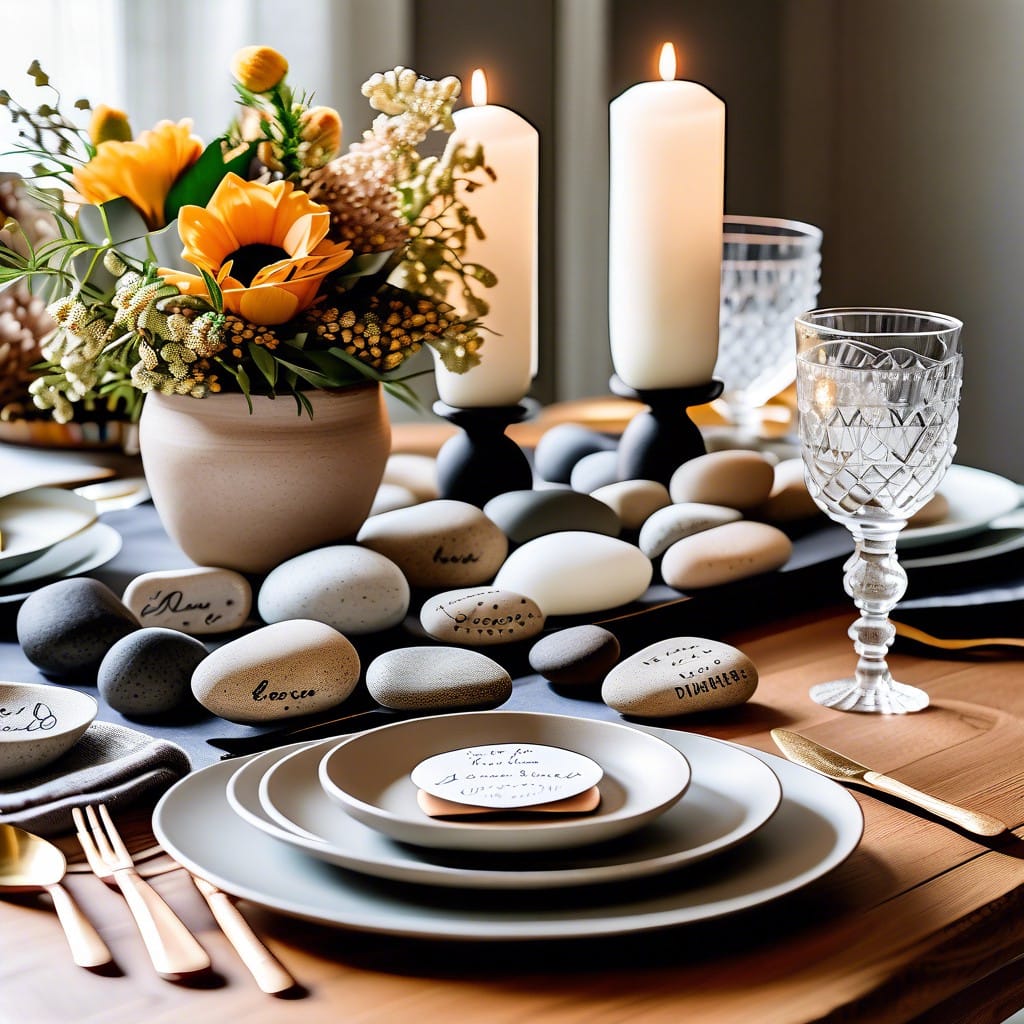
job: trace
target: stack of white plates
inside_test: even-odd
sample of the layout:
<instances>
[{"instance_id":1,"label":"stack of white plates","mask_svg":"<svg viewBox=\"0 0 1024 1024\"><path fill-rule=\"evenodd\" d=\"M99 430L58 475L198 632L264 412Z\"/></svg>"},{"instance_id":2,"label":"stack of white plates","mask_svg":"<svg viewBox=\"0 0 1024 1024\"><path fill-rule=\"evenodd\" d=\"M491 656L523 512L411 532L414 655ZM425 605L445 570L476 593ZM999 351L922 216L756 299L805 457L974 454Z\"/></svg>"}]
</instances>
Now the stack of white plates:
<instances>
[{"instance_id":1,"label":"stack of white plates","mask_svg":"<svg viewBox=\"0 0 1024 1024\"><path fill-rule=\"evenodd\" d=\"M156 837L173 858L232 894L291 915L324 923L409 936L486 940L564 938L628 933L705 920L761 904L819 879L842 862L860 841L864 822L857 801L839 785L777 757L694 734L557 715L492 711L437 716L388 725L351 738L311 741L211 766L184 778L164 796L153 814ZM426 818L417 808L409 770L426 755L502 739L564 747L594 758L603 768L601 807L591 816L557 821L452 822ZM372 810L361 822L351 814L353 798ZM407 842L409 824L425 828Z\"/></svg>"}]
</instances>

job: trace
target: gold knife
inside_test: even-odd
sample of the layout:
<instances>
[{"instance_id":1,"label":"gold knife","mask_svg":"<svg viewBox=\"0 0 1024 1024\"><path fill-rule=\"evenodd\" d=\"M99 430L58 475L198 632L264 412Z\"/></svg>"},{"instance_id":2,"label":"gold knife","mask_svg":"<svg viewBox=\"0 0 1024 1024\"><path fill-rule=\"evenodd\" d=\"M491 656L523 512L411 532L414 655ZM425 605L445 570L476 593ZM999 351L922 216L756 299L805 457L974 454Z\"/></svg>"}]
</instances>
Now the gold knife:
<instances>
[{"instance_id":1,"label":"gold knife","mask_svg":"<svg viewBox=\"0 0 1024 1024\"><path fill-rule=\"evenodd\" d=\"M859 784L899 798L925 810L974 834L989 837L999 836L1008 830L1008 826L992 816L955 805L909 786L893 778L872 770L847 757L804 736L784 729L776 728L769 733L776 744L788 759L838 782Z\"/></svg>"}]
</instances>

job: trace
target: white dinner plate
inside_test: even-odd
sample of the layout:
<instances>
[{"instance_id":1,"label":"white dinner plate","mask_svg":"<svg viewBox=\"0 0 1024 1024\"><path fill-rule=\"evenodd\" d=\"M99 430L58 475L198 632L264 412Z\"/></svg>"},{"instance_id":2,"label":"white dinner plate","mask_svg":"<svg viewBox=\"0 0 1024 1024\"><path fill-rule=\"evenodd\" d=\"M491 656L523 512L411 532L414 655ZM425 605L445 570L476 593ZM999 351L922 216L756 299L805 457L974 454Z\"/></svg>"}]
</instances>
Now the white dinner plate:
<instances>
[{"instance_id":1,"label":"white dinner plate","mask_svg":"<svg viewBox=\"0 0 1024 1024\"><path fill-rule=\"evenodd\" d=\"M0 573L8 573L31 561L62 541L82 532L97 520L98 514L94 503L68 490L50 487L37 487L0 497L0 532L3 536L0 551Z\"/></svg>"},{"instance_id":2,"label":"white dinner plate","mask_svg":"<svg viewBox=\"0 0 1024 1024\"><path fill-rule=\"evenodd\" d=\"M65 578L84 573L101 566L115 557L121 549L123 541L117 530L107 524L101 522L94 524L81 533L56 545L39 557L17 569L0 577L0 604L24 600L32 591L32 585L41 581Z\"/></svg>"},{"instance_id":3,"label":"white dinner plate","mask_svg":"<svg viewBox=\"0 0 1024 1024\"><path fill-rule=\"evenodd\" d=\"M937 489L949 501L949 511L942 521L926 526L904 528L898 540L898 547L915 547L944 542L982 531L994 520L1016 509L1021 502L1021 487L1007 478L982 470L952 464Z\"/></svg>"},{"instance_id":4,"label":"white dinner plate","mask_svg":"<svg viewBox=\"0 0 1024 1024\"><path fill-rule=\"evenodd\" d=\"M679 800L690 782L690 767L680 751L657 737L618 723L540 712L478 711L433 716L391 723L346 739L325 754L319 768L320 785L352 818L402 841L435 848L502 852L564 849L614 839L653 821ZM409 775L420 762L443 752L503 744L542 745L570 750L593 760L603 771L600 805L587 815L550 815L494 820L475 818L451 820L428 817L417 804L417 788Z\"/></svg>"},{"instance_id":5,"label":"white dinner plate","mask_svg":"<svg viewBox=\"0 0 1024 1024\"><path fill-rule=\"evenodd\" d=\"M685 796L654 823L619 840L549 856L470 854L425 849L397 842L349 817L328 798L316 779L319 760L338 740L308 742L259 755L237 770L227 785L227 799L238 814L262 831L327 862L378 877L453 888L530 889L598 884L654 875L695 863L742 842L768 821L781 801L781 787L772 769L744 749L698 735L678 734L677 747L692 764L693 778Z\"/></svg>"},{"instance_id":6,"label":"white dinner plate","mask_svg":"<svg viewBox=\"0 0 1024 1024\"><path fill-rule=\"evenodd\" d=\"M298 918L360 930L422 938L485 941L554 939L629 934L712 919L767 903L818 880L840 865L855 849L863 833L863 817L855 797L834 782L776 756L752 752L778 775L784 795L778 810L762 828L734 849L686 869L621 885L492 893L398 884L338 868L259 831L230 810L225 789L239 762L220 762L186 776L164 794L154 811L153 825L158 841L174 860L233 895ZM647 730L682 749L692 735L660 729Z\"/></svg>"}]
</instances>

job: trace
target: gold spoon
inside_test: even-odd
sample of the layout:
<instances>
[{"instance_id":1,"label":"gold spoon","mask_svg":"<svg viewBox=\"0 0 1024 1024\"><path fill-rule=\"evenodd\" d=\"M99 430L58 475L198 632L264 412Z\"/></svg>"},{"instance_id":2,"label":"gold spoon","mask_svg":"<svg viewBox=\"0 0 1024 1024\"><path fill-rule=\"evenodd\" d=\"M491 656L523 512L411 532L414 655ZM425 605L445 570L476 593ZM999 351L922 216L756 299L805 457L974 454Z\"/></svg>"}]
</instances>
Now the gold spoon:
<instances>
[{"instance_id":1,"label":"gold spoon","mask_svg":"<svg viewBox=\"0 0 1024 1024\"><path fill-rule=\"evenodd\" d=\"M111 953L98 933L74 901L70 894L60 883L66 872L66 860L61 850L48 841L9 824L0 824L0 889L23 891L42 889L49 893L66 936L75 964L84 967L98 967L111 962Z\"/></svg>"},{"instance_id":2,"label":"gold spoon","mask_svg":"<svg viewBox=\"0 0 1024 1024\"><path fill-rule=\"evenodd\" d=\"M979 647L994 646L1024 647L1024 638L996 637L957 639L950 639L938 638L919 629L890 619L897 635L931 646L951 650L967 649Z\"/></svg>"}]
</instances>

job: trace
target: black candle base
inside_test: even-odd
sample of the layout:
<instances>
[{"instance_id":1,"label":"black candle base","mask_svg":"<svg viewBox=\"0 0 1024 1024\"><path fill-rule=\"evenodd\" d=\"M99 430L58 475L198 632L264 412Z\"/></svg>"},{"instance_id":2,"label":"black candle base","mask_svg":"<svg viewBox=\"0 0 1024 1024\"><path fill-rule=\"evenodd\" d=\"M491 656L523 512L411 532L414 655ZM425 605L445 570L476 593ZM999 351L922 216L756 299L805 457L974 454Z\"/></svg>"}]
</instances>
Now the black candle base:
<instances>
[{"instance_id":1,"label":"black candle base","mask_svg":"<svg viewBox=\"0 0 1024 1024\"><path fill-rule=\"evenodd\" d=\"M635 479L655 480L667 486L675 469L688 460L706 453L704 441L697 425L689 418L688 408L712 401L722 393L724 386L722 380L714 379L705 384L689 387L654 389L633 389L613 375L609 384L613 394L643 402L649 408L630 419L621 437L618 450L618 475L620 480Z\"/></svg>"},{"instance_id":2,"label":"black candle base","mask_svg":"<svg viewBox=\"0 0 1024 1024\"><path fill-rule=\"evenodd\" d=\"M442 498L461 500L480 507L496 495L510 491L531 489L533 484L532 470L526 455L504 432L508 425L521 421L534 411L534 403L525 402L512 406L476 407L459 408L437 401L432 408L435 413L461 428L463 432L445 442L437 456L438 491Z\"/></svg>"}]
</instances>

